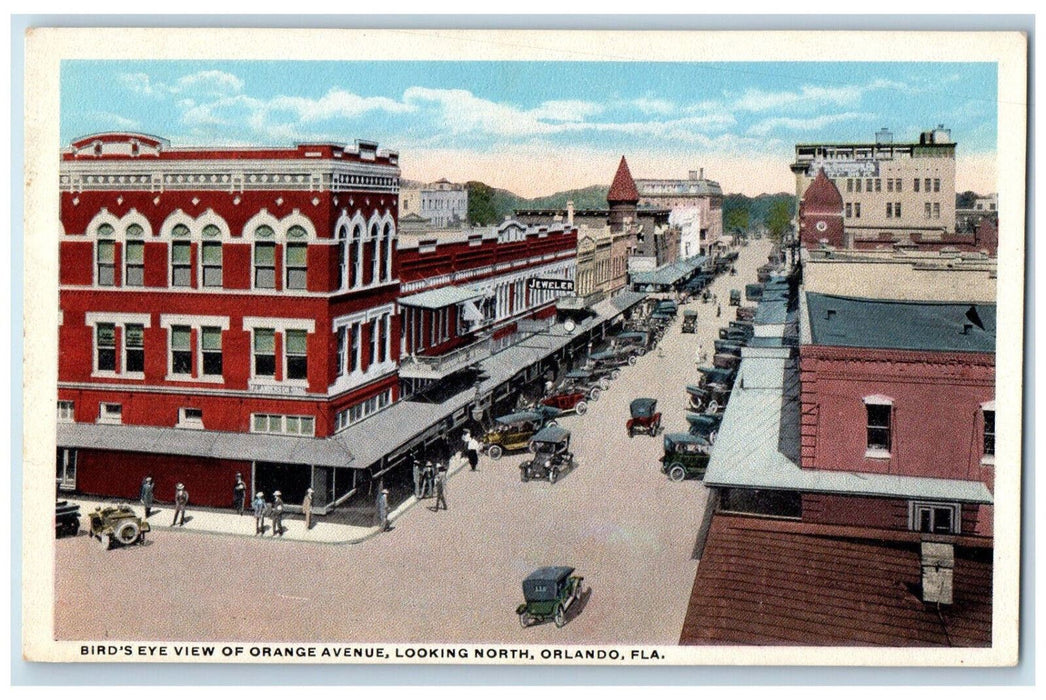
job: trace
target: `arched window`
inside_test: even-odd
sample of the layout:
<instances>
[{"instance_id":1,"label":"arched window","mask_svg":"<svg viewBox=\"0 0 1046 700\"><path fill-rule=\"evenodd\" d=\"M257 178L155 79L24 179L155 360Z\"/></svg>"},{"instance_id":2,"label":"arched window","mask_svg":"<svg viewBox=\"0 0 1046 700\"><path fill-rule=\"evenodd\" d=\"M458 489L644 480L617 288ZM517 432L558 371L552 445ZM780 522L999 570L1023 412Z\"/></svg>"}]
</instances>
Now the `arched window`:
<instances>
[{"instance_id":1,"label":"arched window","mask_svg":"<svg viewBox=\"0 0 1046 700\"><path fill-rule=\"evenodd\" d=\"M336 286L337 289L343 289L348 277L347 262L347 246L346 241L347 231L344 226L339 226L336 236L337 238L338 274Z\"/></svg>"},{"instance_id":2,"label":"arched window","mask_svg":"<svg viewBox=\"0 0 1046 700\"><path fill-rule=\"evenodd\" d=\"M307 245L308 233L303 227L294 225L286 233L287 241L285 248L285 289L292 289L303 290L307 288Z\"/></svg>"},{"instance_id":3,"label":"arched window","mask_svg":"<svg viewBox=\"0 0 1046 700\"><path fill-rule=\"evenodd\" d=\"M376 223L371 225L370 230L370 237L373 242L373 249L369 282L371 284L378 282L381 256L381 242L378 225Z\"/></svg>"},{"instance_id":4,"label":"arched window","mask_svg":"<svg viewBox=\"0 0 1046 700\"><path fill-rule=\"evenodd\" d=\"M116 243L114 239L114 227L107 223L99 225L96 231L98 239L96 245L96 267L97 285L102 286L115 286L115 275Z\"/></svg>"},{"instance_id":5,"label":"arched window","mask_svg":"<svg viewBox=\"0 0 1046 700\"><path fill-rule=\"evenodd\" d=\"M253 255L254 265L254 287L260 289L275 289L276 285L275 258L275 233L273 229L265 224L256 228L254 235L255 239Z\"/></svg>"},{"instance_id":6,"label":"arched window","mask_svg":"<svg viewBox=\"0 0 1046 700\"><path fill-rule=\"evenodd\" d=\"M394 244L393 240L394 232L391 223L386 223L384 228L385 246L384 268L382 280L392 280L392 264Z\"/></svg>"},{"instance_id":7,"label":"arched window","mask_svg":"<svg viewBox=\"0 0 1046 700\"><path fill-rule=\"evenodd\" d=\"M351 254L350 275L349 287L353 288L361 285L362 271L362 264L363 230L361 226L357 224L354 228L350 250Z\"/></svg>"},{"instance_id":8,"label":"arched window","mask_svg":"<svg viewBox=\"0 0 1046 700\"><path fill-rule=\"evenodd\" d=\"M124 286L144 286L144 229L138 224L130 224L125 231L124 270Z\"/></svg>"},{"instance_id":9,"label":"arched window","mask_svg":"<svg viewBox=\"0 0 1046 700\"><path fill-rule=\"evenodd\" d=\"M221 231L216 225L210 224L203 228L202 234L203 240L201 244L201 279L204 287L222 287L222 248Z\"/></svg>"}]
</instances>

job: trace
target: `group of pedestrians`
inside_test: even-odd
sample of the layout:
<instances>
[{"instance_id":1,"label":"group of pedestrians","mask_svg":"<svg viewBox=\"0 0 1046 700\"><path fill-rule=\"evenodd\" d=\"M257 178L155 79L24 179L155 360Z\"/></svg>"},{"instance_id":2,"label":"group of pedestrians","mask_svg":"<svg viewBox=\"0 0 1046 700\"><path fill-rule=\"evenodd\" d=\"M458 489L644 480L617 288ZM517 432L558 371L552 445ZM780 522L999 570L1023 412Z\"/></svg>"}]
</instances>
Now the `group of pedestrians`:
<instances>
[{"instance_id":1,"label":"group of pedestrians","mask_svg":"<svg viewBox=\"0 0 1046 700\"><path fill-rule=\"evenodd\" d=\"M187 506L189 501L189 494L183 483L176 484L173 500L175 508L171 526L184 526ZM151 518L155 496L155 486L151 475L143 479L140 489L140 503L144 506L145 519Z\"/></svg>"}]
</instances>

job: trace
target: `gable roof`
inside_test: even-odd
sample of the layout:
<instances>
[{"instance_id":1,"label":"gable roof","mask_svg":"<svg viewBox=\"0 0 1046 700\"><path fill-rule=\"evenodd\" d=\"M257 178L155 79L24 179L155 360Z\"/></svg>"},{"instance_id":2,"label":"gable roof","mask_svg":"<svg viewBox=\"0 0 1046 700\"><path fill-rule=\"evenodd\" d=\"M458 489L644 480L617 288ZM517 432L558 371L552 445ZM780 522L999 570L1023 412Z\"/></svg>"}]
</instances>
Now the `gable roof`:
<instances>
[{"instance_id":1,"label":"gable roof","mask_svg":"<svg viewBox=\"0 0 1046 700\"><path fill-rule=\"evenodd\" d=\"M629 169L626 159L623 155L607 196L608 203L638 203L640 197L636 186Z\"/></svg>"}]
</instances>

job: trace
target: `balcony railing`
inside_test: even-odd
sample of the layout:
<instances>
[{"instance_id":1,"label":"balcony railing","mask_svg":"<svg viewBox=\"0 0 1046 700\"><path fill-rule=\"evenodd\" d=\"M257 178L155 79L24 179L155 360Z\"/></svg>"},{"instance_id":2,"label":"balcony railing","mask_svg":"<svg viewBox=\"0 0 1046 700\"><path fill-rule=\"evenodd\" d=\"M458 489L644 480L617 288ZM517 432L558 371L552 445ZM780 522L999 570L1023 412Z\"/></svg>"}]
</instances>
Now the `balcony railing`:
<instances>
[{"instance_id":1,"label":"balcony railing","mask_svg":"<svg viewBox=\"0 0 1046 700\"><path fill-rule=\"evenodd\" d=\"M439 379L490 357L492 353L492 345L490 337L437 356L411 356L402 358L398 374L405 379Z\"/></svg>"}]
</instances>

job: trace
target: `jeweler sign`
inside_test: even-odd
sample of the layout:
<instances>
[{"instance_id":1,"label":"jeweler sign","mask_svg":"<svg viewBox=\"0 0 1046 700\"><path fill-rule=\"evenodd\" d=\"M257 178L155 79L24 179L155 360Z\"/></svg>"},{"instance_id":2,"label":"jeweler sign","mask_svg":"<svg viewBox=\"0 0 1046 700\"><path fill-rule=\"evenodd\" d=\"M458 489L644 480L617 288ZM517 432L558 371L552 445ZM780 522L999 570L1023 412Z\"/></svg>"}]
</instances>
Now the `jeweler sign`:
<instances>
[{"instance_id":1,"label":"jeweler sign","mask_svg":"<svg viewBox=\"0 0 1046 700\"><path fill-rule=\"evenodd\" d=\"M529 280L529 288L532 290L541 290L567 292L574 292L574 281L567 279L548 279L534 278Z\"/></svg>"}]
</instances>

